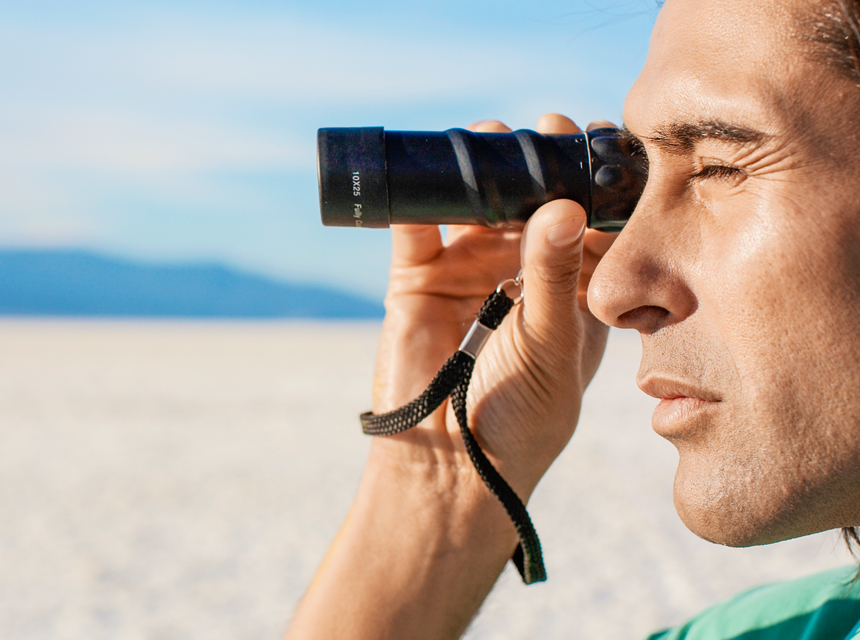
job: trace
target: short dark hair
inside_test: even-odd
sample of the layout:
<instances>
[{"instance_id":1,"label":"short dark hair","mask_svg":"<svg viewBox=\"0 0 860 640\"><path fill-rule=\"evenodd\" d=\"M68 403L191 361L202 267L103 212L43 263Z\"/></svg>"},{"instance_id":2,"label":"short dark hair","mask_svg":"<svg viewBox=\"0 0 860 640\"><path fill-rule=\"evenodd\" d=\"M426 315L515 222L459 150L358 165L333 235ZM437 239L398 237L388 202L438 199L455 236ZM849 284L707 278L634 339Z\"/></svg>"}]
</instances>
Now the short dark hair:
<instances>
[{"instance_id":1,"label":"short dark hair","mask_svg":"<svg viewBox=\"0 0 860 640\"><path fill-rule=\"evenodd\" d=\"M860 86L860 0L829 0L815 8L799 25L801 37L813 44L812 53L823 62Z\"/></svg>"}]
</instances>

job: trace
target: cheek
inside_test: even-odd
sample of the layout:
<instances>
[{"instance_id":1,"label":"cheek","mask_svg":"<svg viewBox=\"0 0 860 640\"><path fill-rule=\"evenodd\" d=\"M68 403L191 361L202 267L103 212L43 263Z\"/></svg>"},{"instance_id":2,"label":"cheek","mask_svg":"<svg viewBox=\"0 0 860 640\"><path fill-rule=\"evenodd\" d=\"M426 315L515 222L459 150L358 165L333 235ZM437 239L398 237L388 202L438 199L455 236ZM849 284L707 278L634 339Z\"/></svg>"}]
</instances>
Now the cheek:
<instances>
[{"instance_id":1,"label":"cheek","mask_svg":"<svg viewBox=\"0 0 860 640\"><path fill-rule=\"evenodd\" d=\"M707 520L697 528L707 537L732 536L724 530L715 535L706 518L716 503L734 503L735 524L726 523L739 539L770 528L777 537L800 532L778 529L788 519L811 531L840 525L847 504L856 511L860 501L852 494L842 506L822 514L824 502L808 498L818 492L847 494L856 482L860 453L860 393L857 388L860 377L860 282L860 236L845 229L852 216L828 215L778 200L746 195L733 200L730 210L717 207L702 226L697 274L700 322L722 344L730 373L723 382L725 412L706 442L683 453L676 484L676 501L690 521Z\"/></svg>"},{"instance_id":2,"label":"cheek","mask_svg":"<svg viewBox=\"0 0 860 640\"><path fill-rule=\"evenodd\" d=\"M765 373L772 382L772 375L778 368L782 345L796 329L797 315L785 304L787 300L797 300L799 283L794 272L797 257L791 249L794 242L785 237L784 229L767 212L766 205L749 195L716 207L703 232L701 273L697 274L703 290L701 296L703 311L713 322L732 359L732 365L737 376L735 394L740 392Z\"/></svg>"},{"instance_id":3,"label":"cheek","mask_svg":"<svg viewBox=\"0 0 860 640\"><path fill-rule=\"evenodd\" d=\"M740 389L748 398L762 400L775 393L781 406L788 408L800 401L827 397L836 382L849 381L854 384L860 353L860 281L860 253L856 231L846 236L846 219L824 214L812 207L804 210L782 198L767 199L748 195L733 204L733 211L717 217L702 239L702 265L711 264L710 273L698 274L706 291L700 296L705 312L715 320L716 328L733 359Z\"/></svg>"}]
</instances>

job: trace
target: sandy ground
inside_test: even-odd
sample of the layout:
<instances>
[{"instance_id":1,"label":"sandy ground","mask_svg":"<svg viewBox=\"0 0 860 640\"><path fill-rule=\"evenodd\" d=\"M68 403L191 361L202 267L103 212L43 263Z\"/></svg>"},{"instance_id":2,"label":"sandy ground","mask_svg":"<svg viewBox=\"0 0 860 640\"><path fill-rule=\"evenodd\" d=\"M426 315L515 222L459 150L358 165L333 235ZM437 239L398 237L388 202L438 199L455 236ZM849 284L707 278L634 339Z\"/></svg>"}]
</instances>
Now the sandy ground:
<instances>
[{"instance_id":1,"label":"sandy ground","mask_svg":"<svg viewBox=\"0 0 860 640\"><path fill-rule=\"evenodd\" d=\"M0 321L0 636L6 640L277 639L350 504L369 442L359 431L356 414L368 407L371 365L378 332L377 324L339 324L46 321ZM581 423L573 442L540 485L529 510L543 541L550 581L524 588L513 569L507 570L467 636L473 639L631 639L676 622L736 590L851 562L834 532L763 548L737 550L715 547L692 536L679 521L670 502L675 450L649 430L652 401L634 387L640 345L635 333L613 333L603 366L587 395Z\"/></svg>"}]
</instances>

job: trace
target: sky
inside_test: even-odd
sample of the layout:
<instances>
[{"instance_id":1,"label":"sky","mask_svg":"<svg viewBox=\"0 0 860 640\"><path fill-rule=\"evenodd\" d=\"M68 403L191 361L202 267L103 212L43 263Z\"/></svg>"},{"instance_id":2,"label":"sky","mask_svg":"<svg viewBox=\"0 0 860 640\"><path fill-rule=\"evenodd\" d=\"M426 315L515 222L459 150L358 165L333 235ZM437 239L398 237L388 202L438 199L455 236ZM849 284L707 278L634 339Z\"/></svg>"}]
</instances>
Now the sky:
<instances>
[{"instance_id":1,"label":"sky","mask_svg":"<svg viewBox=\"0 0 860 640\"><path fill-rule=\"evenodd\" d=\"M583 124L598 118L620 121L624 96L642 66L657 8L656 0L547 0L536 2L501 0L437 0L420 3L385 0L316 0L303 2L258 0L78 1L0 2L0 247L83 247L115 256L163 262L216 262L284 280L325 284L381 299L385 289L390 241L388 231L324 228L319 220L315 140L319 127L382 126L390 130L442 130L493 117L515 128L532 128L542 113L561 111Z\"/></svg>"}]
</instances>

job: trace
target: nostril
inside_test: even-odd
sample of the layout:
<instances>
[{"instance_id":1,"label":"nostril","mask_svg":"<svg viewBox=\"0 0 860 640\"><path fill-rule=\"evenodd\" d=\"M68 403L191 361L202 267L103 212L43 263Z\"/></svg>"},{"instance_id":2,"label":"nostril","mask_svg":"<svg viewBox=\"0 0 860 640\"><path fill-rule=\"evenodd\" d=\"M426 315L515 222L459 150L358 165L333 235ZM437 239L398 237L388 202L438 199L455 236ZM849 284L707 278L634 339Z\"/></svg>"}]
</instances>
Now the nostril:
<instances>
[{"instance_id":1,"label":"nostril","mask_svg":"<svg viewBox=\"0 0 860 640\"><path fill-rule=\"evenodd\" d=\"M615 325L621 328L632 328L637 330L641 333L649 335L655 333L667 324L670 314L668 310L660 306L644 305L626 312L618 316Z\"/></svg>"}]
</instances>

